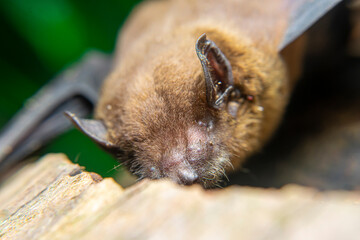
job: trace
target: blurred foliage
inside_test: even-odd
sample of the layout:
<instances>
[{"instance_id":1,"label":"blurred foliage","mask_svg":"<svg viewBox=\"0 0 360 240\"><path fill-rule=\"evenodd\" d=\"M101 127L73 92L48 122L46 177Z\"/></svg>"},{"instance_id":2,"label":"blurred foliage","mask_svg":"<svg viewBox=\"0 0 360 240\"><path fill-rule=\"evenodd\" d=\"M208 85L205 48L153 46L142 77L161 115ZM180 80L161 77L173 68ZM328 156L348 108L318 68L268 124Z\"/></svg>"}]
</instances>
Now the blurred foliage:
<instances>
[{"instance_id":1,"label":"blurred foliage","mask_svg":"<svg viewBox=\"0 0 360 240\"><path fill-rule=\"evenodd\" d=\"M0 4L0 29L1 33L0 56L1 85L0 104L0 127L4 126L7 121L22 107L27 98L31 97L37 90L60 71L79 59L86 52L90 49L97 49L109 53L113 51L117 33L130 11L140 0L134 1L108 0L102 1L86 0L2 0ZM46 148L40 155L50 152L62 152L68 155L70 159L77 162L89 171L94 171L105 177L114 176L118 171L111 170L118 163L95 146L92 142L77 131L73 130L62 136Z\"/></svg>"}]
</instances>

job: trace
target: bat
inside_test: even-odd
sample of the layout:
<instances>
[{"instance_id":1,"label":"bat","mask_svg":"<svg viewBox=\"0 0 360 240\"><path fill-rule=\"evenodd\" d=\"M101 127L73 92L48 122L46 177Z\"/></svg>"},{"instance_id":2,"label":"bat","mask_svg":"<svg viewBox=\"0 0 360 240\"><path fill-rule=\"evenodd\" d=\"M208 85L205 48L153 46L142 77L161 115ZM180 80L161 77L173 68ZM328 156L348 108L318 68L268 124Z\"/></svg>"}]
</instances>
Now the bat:
<instances>
[{"instance_id":1,"label":"bat","mask_svg":"<svg viewBox=\"0 0 360 240\"><path fill-rule=\"evenodd\" d=\"M96 75L96 84L76 84L78 88L68 87L65 91L51 90L57 92L53 105L46 104L46 113L31 115L33 125L22 132L27 134L19 136L8 129L0 138L0 169L27 155L36 148L31 146L34 133L41 143L57 135L60 131L48 135L43 126L38 127L37 135L32 130L36 124L47 122L53 119L68 127L57 114L67 108L66 114L77 127L104 149L112 153L139 178L167 178L184 185L198 183L205 187L217 186L229 172L239 169L247 157L259 150L270 137L280 121L292 89L300 73L301 63L305 41L301 35L317 20L337 4L340 0L297 1L285 0L259 1L229 0L221 2L213 0L161 0L144 2L135 9L121 33L110 72L104 81L98 102L97 93L110 64L104 62L96 71L93 66L88 72L103 72ZM95 120L84 119L96 101ZM16 117L9 129L15 129L24 117ZM89 87L93 89L93 97L88 96ZM64 87L66 81L58 81Z\"/></svg>"}]
</instances>

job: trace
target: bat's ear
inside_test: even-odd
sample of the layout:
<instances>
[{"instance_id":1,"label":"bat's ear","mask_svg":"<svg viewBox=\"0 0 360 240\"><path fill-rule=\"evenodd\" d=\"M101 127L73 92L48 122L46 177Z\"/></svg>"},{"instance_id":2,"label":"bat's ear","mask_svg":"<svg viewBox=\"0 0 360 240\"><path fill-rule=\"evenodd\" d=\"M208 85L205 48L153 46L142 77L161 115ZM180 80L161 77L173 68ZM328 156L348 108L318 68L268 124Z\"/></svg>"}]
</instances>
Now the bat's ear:
<instances>
[{"instance_id":1,"label":"bat's ear","mask_svg":"<svg viewBox=\"0 0 360 240\"><path fill-rule=\"evenodd\" d=\"M219 109L227 99L230 94L234 88L232 69L229 61L222 52L216 45L213 41L207 39L206 34L202 34L196 43L196 51L197 55L200 60L203 70L205 78L206 86L206 94L207 102L210 106L214 108Z\"/></svg>"},{"instance_id":2,"label":"bat's ear","mask_svg":"<svg viewBox=\"0 0 360 240\"><path fill-rule=\"evenodd\" d=\"M116 147L113 143L108 141L107 138L107 130L105 126L102 121L98 120L94 120L78 118L75 114L68 111L67 110L64 114L67 116L78 129L106 150L111 152L112 153L118 151L118 147Z\"/></svg>"}]
</instances>

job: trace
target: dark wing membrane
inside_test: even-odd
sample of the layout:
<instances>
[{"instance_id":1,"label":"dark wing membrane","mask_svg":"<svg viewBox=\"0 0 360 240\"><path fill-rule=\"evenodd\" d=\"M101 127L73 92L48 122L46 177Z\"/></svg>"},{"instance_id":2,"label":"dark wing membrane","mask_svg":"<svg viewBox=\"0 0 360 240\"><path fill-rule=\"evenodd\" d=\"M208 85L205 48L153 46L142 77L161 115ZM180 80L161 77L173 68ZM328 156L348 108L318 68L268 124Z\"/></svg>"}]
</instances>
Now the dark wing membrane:
<instances>
[{"instance_id":1,"label":"dark wing membrane","mask_svg":"<svg viewBox=\"0 0 360 240\"><path fill-rule=\"evenodd\" d=\"M288 6L291 11L289 23L286 31L282 41L278 47L279 51L280 51L298 37L303 33L317 21L337 4L343 0L288 0Z\"/></svg>"},{"instance_id":2,"label":"dark wing membrane","mask_svg":"<svg viewBox=\"0 0 360 240\"><path fill-rule=\"evenodd\" d=\"M85 55L81 62L70 68L65 71L36 93L4 128L0 136L0 173L2 173L22 159L39 149L51 140L68 130L71 126L71 122L63 115L64 111L71 111L82 117L90 115L98 99L99 91L103 81L110 69L111 63L110 57L98 52L92 52Z\"/></svg>"}]
</instances>

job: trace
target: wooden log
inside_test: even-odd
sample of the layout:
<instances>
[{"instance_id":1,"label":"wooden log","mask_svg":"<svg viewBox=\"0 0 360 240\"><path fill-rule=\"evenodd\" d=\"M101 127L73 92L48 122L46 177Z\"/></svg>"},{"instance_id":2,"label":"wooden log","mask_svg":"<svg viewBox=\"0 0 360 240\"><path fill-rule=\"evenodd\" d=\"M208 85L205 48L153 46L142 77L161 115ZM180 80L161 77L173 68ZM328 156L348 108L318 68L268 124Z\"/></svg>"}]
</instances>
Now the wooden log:
<instances>
[{"instance_id":1,"label":"wooden log","mask_svg":"<svg viewBox=\"0 0 360 240\"><path fill-rule=\"evenodd\" d=\"M234 186L216 190L205 190L198 186L180 186L165 180L154 181L144 180L125 190L111 179L102 180L97 175L83 171L81 167L71 163L63 154L49 154L36 163L25 167L0 186L0 208L2 213L0 220L0 239L11 239L179 239L357 239L360 231L360 193L340 191L332 192L319 192L313 189L293 185L289 185L279 189L266 189Z\"/></svg>"}]
</instances>

